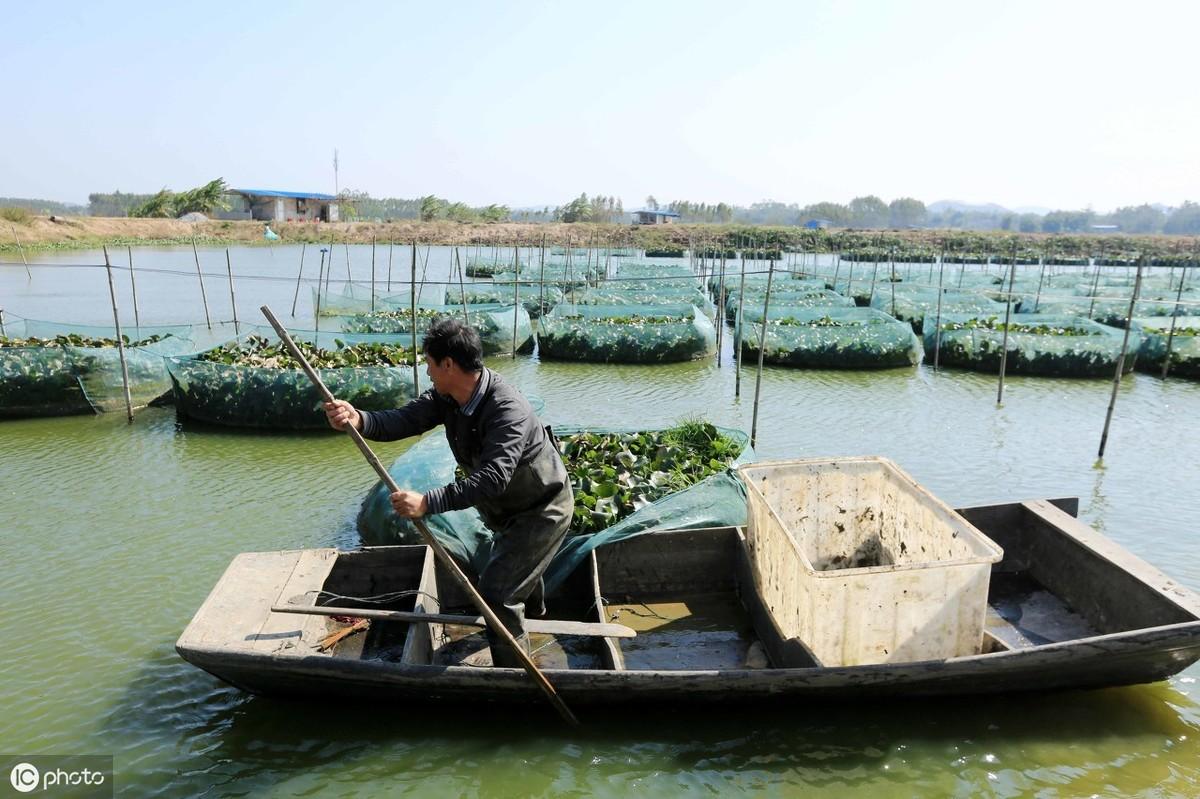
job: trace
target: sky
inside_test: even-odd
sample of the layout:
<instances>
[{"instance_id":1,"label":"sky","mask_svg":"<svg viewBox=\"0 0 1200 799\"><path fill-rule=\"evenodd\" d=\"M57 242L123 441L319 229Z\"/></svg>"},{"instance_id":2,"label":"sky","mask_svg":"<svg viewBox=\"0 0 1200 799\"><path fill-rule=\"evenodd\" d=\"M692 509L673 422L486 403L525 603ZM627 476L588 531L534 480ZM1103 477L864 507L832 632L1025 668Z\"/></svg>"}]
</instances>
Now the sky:
<instances>
[{"instance_id":1,"label":"sky","mask_svg":"<svg viewBox=\"0 0 1200 799\"><path fill-rule=\"evenodd\" d=\"M89 192L183 190L222 176L231 187L333 192L333 152L338 151L337 187L383 197L439 196L476 205L498 202L517 208L562 204L582 193L620 196L626 208L640 207L646 198L717 203L848 201L862 194L1075 210L1200 200L1200 102L1195 51L1200 4L1189 2L941 1L885 2L728 2L409 2L151 3L0 0L0 65L5 76L0 134L0 195L85 203Z\"/></svg>"}]
</instances>

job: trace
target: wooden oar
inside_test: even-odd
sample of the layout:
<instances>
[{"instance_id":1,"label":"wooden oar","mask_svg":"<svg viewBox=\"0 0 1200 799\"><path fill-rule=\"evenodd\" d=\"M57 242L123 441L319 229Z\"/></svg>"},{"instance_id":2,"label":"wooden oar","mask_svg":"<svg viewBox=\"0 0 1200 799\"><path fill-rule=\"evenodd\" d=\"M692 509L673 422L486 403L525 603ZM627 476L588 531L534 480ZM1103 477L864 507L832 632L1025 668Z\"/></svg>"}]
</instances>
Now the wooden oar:
<instances>
[{"instance_id":1,"label":"wooden oar","mask_svg":"<svg viewBox=\"0 0 1200 799\"><path fill-rule=\"evenodd\" d=\"M579 726L578 720L558 695L549 681L471 583L444 547L435 537L421 518L410 519L426 544L430 546L438 560L447 570L460 588L467 594L476 608L483 616L489 628L511 648L521 662L523 667L546 697L564 719L573 726ZM264 305L260 309L272 326L289 352L298 362L325 402L334 402L334 397L293 341L285 328L277 319L268 306ZM346 425L345 429L392 494L401 490L358 431L353 425Z\"/></svg>"},{"instance_id":2,"label":"wooden oar","mask_svg":"<svg viewBox=\"0 0 1200 799\"><path fill-rule=\"evenodd\" d=\"M433 622L482 628L488 626L484 618L454 614L396 611L373 608L303 605L285 605L272 605L271 612L331 616L342 616L390 621L415 622ZM591 637L634 638L638 634L631 628L617 623L593 623L565 620L527 619L524 626L528 632L556 635L571 635Z\"/></svg>"}]
</instances>

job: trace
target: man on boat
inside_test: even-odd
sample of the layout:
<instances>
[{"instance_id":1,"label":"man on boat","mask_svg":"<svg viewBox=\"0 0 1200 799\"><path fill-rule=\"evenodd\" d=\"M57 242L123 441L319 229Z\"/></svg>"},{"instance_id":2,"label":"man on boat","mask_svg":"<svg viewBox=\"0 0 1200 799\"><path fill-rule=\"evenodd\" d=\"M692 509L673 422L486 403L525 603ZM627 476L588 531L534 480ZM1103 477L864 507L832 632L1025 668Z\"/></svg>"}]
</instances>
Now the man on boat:
<instances>
[{"instance_id":1,"label":"man on boat","mask_svg":"<svg viewBox=\"0 0 1200 799\"><path fill-rule=\"evenodd\" d=\"M368 440L393 441L421 434L443 424L449 445L466 477L425 493L403 490L391 494L391 503L397 514L407 519L475 506L494 535L490 557L477 582L480 593L522 646L529 646L524 628L525 604L528 600L532 615L544 614L542 576L564 537L573 516L574 502L568 476L551 432L540 423L526 398L503 378L482 365L482 345L476 330L451 317L441 317L433 323L423 338L422 349L432 387L400 409L374 412L360 411L340 399L324 406L330 425L339 431L352 423ZM488 634L494 666L520 667L518 657L489 630Z\"/></svg>"}]
</instances>

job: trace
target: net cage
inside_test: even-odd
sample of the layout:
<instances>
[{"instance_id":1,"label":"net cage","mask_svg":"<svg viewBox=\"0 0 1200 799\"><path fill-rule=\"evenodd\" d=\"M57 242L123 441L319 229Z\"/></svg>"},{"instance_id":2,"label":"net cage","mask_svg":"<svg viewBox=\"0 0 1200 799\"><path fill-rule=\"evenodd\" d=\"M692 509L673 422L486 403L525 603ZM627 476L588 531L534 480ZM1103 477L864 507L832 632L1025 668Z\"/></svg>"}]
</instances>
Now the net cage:
<instances>
[{"instance_id":1,"label":"net cage","mask_svg":"<svg viewBox=\"0 0 1200 799\"><path fill-rule=\"evenodd\" d=\"M667 278L691 279L695 281L695 275L689 267L681 264L656 264L632 262L622 262L617 269L616 275L618 279Z\"/></svg>"},{"instance_id":2,"label":"net cage","mask_svg":"<svg viewBox=\"0 0 1200 799\"><path fill-rule=\"evenodd\" d=\"M523 306L468 304L466 311L466 322L479 333L484 355L511 354L514 350L514 342L518 353L532 352L535 341L529 312ZM410 343L413 330L413 314L411 308L394 308L350 315L339 319L341 329L346 332L360 334L408 334ZM418 341L437 319L446 316L463 320L463 305L437 305L427 304L416 308L416 330Z\"/></svg>"},{"instance_id":3,"label":"net cage","mask_svg":"<svg viewBox=\"0 0 1200 799\"><path fill-rule=\"evenodd\" d=\"M541 358L562 360L623 363L663 363L688 361L716 355L716 332L712 321L694 305L581 305L564 303L539 321L539 354Z\"/></svg>"},{"instance_id":4,"label":"net cage","mask_svg":"<svg viewBox=\"0 0 1200 799\"><path fill-rule=\"evenodd\" d=\"M1130 314L1130 301L1133 295L1131 291L1122 297L1106 293L1100 296L1079 296L1043 295L1030 302L1023 302L1021 306L1022 313L1027 307L1032 312L1035 307L1037 313L1078 316L1092 319L1106 325L1123 327ZM1182 301L1177 303L1175 295L1162 295L1140 296L1134 304L1133 317L1152 317L1196 313L1200 310L1197 295L1184 292Z\"/></svg>"},{"instance_id":5,"label":"net cage","mask_svg":"<svg viewBox=\"0 0 1200 799\"><path fill-rule=\"evenodd\" d=\"M783 290L777 290L773 285L770 296L770 306L777 305L787 307L842 308L852 308L856 305L853 299L828 289L813 289L791 290L786 283ZM727 291L725 307L725 317L730 324L734 324L740 306L745 312L751 308L758 308L760 313L766 299L765 286L761 289L746 288L744 303L741 299L743 293L737 290Z\"/></svg>"},{"instance_id":6,"label":"net cage","mask_svg":"<svg viewBox=\"0 0 1200 799\"><path fill-rule=\"evenodd\" d=\"M804 368L835 369L876 369L908 367L918 364L921 357L921 345L910 325L875 309L792 306L771 306L768 311L763 350L764 363ZM734 346L741 346L744 358L757 358L763 319L762 308L746 308L736 329Z\"/></svg>"},{"instance_id":7,"label":"net cage","mask_svg":"<svg viewBox=\"0 0 1200 799\"><path fill-rule=\"evenodd\" d=\"M393 308L406 308L411 306L413 293L407 290L396 292L387 292L380 283L373 294L370 285L351 283L346 285L339 291L326 291L320 286L313 286L313 308L320 317L342 316ZM443 305L446 301L446 286L441 284L419 284L416 289L416 305Z\"/></svg>"},{"instance_id":8,"label":"net cage","mask_svg":"<svg viewBox=\"0 0 1200 799\"><path fill-rule=\"evenodd\" d=\"M297 363L280 356L282 348L271 328L256 327L210 350L167 358L167 362L178 415L209 424L235 427L280 430L329 429L322 406L321 396ZM345 332L289 330L293 340L319 348L324 354L305 353L332 395L364 410L381 410L399 407L414 397L414 362L411 340L401 335L351 334Z\"/></svg>"},{"instance_id":9,"label":"net cage","mask_svg":"<svg viewBox=\"0 0 1200 799\"><path fill-rule=\"evenodd\" d=\"M689 284L674 284L668 280L663 282L653 281L627 281L618 280L603 282L596 288L571 293L571 302L586 305L694 305L711 318L715 313L715 306L694 281Z\"/></svg>"},{"instance_id":10,"label":"net cage","mask_svg":"<svg viewBox=\"0 0 1200 799\"><path fill-rule=\"evenodd\" d=\"M998 372L1002 355L1007 348L1005 368L1008 374L1066 377L1113 377L1121 350L1125 332L1078 316L1039 314L1012 314L1007 330L1006 347L1004 315L943 314L939 328L928 324L924 339L927 360L933 360L936 347L938 364L988 372ZM1134 332L1131 336L1122 372L1127 373L1133 369L1141 337Z\"/></svg>"},{"instance_id":11,"label":"net cage","mask_svg":"<svg viewBox=\"0 0 1200 799\"><path fill-rule=\"evenodd\" d=\"M891 283L878 286L870 302L870 307L883 311L896 318L911 324L917 334L922 335L924 322L927 317L958 313L983 315L1004 315L1005 306L979 293L958 291L950 289L940 291L936 288Z\"/></svg>"},{"instance_id":12,"label":"net cage","mask_svg":"<svg viewBox=\"0 0 1200 799\"><path fill-rule=\"evenodd\" d=\"M661 429L554 427L575 494L576 512L568 536L545 575L547 590L551 591L596 547L638 535L683 528L744 524L746 516L745 490L730 470L755 459L746 434L741 431L692 422L691 428L723 438L720 453L702 452L703 446L672 444ZM424 493L454 481L457 465L440 428L422 437L389 466L389 473L399 486ZM489 560L492 534L475 508L425 516L426 525L455 558L478 573ZM364 545L420 544L420 536L410 522L393 513L387 487L380 481L366 494L357 517L357 526ZM708 464L711 474L695 481L697 459L714 456L715 465Z\"/></svg>"},{"instance_id":13,"label":"net cage","mask_svg":"<svg viewBox=\"0 0 1200 799\"><path fill-rule=\"evenodd\" d=\"M1200 316L1161 316L1157 317L1139 317L1134 319L1134 330L1142 337L1135 367L1140 371L1160 374L1169 349L1170 357L1169 374L1194 379L1200 378Z\"/></svg>"},{"instance_id":14,"label":"net cage","mask_svg":"<svg viewBox=\"0 0 1200 799\"><path fill-rule=\"evenodd\" d=\"M463 265L464 273L467 277L478 278L489 278L501 273L513 271L514 259L510 257L506 259L502 257L480 257L468 257ZM516 263L517 267L522 270L528 267L528 261L519 258Z\"/></svg>"},{"instance_id":15,"label":"net cage","mask_svg":"<svg viewBox=\"0 0 1200 799\"><path fill-rule=\"evenodd\" d=\"M125 408L124 379L114 325L82 325L9 317L0 328L0 418L70 415L114 411ZM191 325L122 326L122 330L131 404L140 408L169 393L172 388L163 357L195 348Z\"/></svg>"},{"instance_id":16,"label":"net cage","mask_svg":"<svg viewBox=\"0 0 1200 799\"><path fill-rule=\"evenodd\" d=\"M461 287L450 285L446 296L450 304L464 300L469 305L484 304L511 305L515 295L532 318L538 318L563 300L563 290L552 284L547 285L529 281L519 281L519 285L514 289L512 281L497 283L475 283L465 284Z\"/></svg>"}]
</instances>

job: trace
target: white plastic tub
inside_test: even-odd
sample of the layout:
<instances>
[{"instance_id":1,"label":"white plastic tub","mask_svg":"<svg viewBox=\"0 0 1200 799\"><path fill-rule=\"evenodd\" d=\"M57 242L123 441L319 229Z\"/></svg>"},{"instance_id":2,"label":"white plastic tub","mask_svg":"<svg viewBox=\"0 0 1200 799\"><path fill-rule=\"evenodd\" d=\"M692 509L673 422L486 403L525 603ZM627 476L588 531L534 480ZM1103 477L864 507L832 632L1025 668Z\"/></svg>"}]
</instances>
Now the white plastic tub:
<instances>
[{"instance_id":1,"label":"white plastic tub","mask_svg":"<svg viewBox=\"0 0 1200 799\"><path fill-rule=\"evenodd\" d=\"M799 639L824 666L841 666L931 660L976 654L981 650L991 566L1004 555L998 546L887 459L874 457L758 462L738 468L748 491L747 543L757 591L783 637Z\"/></svg>"}]
</instances>

